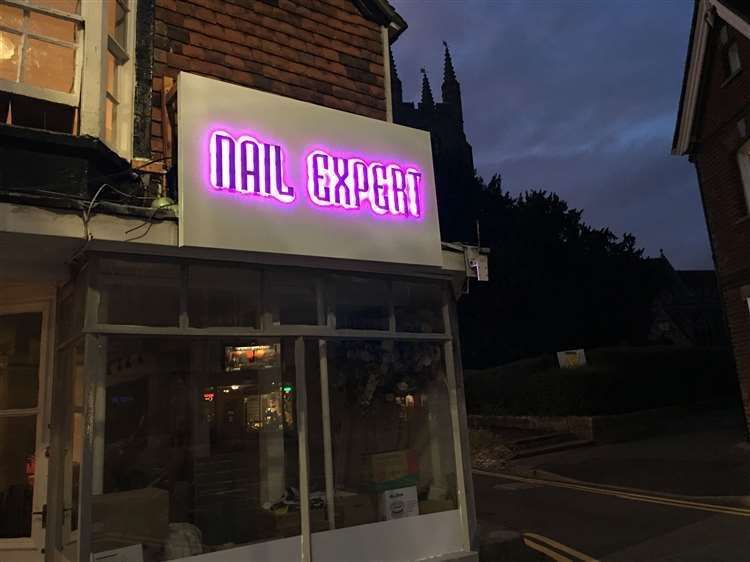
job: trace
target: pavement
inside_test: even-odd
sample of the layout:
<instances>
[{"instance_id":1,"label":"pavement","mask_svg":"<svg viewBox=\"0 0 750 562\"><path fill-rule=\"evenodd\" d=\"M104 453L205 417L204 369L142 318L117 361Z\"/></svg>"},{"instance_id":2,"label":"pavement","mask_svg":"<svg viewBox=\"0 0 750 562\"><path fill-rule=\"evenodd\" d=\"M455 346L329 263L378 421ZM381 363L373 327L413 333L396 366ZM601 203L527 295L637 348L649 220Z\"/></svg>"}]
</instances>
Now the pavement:
<instances>
[{"instance_id":1,"label":"pavement","mask_svg":"<svg viewBox=\"0 0 750 562\"><path fill-rule=\"evenodd\" d=\"M538 474L554 479L572 479L604 485L653 491L663 494L720 499L740 505L750 505L750 448L741 417L733 414L714 414L693 417L688 422L692 429L683 433L663 435L628 442L587 447L513 461L508 466L508 470L517 474Z\"/></svg>"},{"instance_id":2,"label":"pavement","mask_svg":"<svg viewBox=\"0 0 750 562\"><path fill-rule=\"evenodd\" d=\"M500 474L475 471L474 476L478 519L483 529L504 527L520 531L526 545L548 559L564 561L582 560L631 561L750 561L750 450L740 417L721 414L686 421L684 432L623 443L594 446L512 461Z\"/></svg>"}]
</instances>

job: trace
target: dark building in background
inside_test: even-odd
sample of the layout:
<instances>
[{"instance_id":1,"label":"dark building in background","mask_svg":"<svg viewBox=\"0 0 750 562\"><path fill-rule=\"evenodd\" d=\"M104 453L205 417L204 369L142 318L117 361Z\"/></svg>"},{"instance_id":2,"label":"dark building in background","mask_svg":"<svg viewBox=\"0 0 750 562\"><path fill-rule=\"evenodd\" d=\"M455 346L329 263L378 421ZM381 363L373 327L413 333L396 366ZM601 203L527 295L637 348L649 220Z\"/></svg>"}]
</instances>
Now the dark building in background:
<instances>
[{"instance_id":1,"label":"dark building in background","mask_svg":"<svg viewBox=\"0 0 750 562\"><path fill-rule=\"evenodd\" d=\"M721 300L715 271L709 270L676 270L663 254L656 258L648 258L643 261L644 277L657 288L652 309L652 320L647 338L651 343L696 346L725 346L729 345L721 304Z\"/></svg>"},{"instance_id":2,"label":"dark building in background","mask_svg":"<svg viewBox=\"0 0 750 562\"><path fill-rule=\"evenodd\" d=\"M425 130L431 133L434 164L440 216L441 232L443 239L467 242L476 242L475 214L472 204L475 199L476 183L472 148L465 136L460 83L457 78L448 46L444 42L444 58L443 79L441 89L442 101L436 103L426 70L422 70L421 96L419 102L404 101L401 80L398 75L396 64L391 57L391 89L394 122L404 125Z\"/></svg>"},{"instance_id":3,"label":"dark building in background","mask_svg":"<svg viewBox=\"0 0 750 562\"><path fill-rule=\"evenodd\" d=\"M696 0L673 149L674 154L687 155L696 167L721 292L734 351L746 418L750 428L750 266L750 99L750 7L747 2L736 0Z\"/></svg>"}]
</instances>

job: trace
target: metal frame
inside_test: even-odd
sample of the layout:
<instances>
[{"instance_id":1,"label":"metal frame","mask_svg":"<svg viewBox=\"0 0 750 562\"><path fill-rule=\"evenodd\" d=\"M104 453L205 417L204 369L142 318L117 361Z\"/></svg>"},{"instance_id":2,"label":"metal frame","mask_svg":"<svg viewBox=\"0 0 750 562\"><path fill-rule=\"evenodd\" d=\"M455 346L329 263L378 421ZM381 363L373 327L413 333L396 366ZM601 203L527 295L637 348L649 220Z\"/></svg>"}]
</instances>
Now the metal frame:
<instances>
[{"instance_id":1,"label":"metal frame","mask_svg":"<svg viewBox=\"0 0 750 562\"><path fill-rule=\"evenodd\" d=\"M55 350L53 344L55 337L55 318L54 299L34 299L0 307L0 315L6 315L38 312L43 315L40 330L40 341L37 404L36 408L12 409L0 410L0 419L36 416L36 437L35 450L37 463L33 489L31 537L0 539L0 553L10 551L26 551L35 550L44 552L47 542L47 529L35 521L36 515L42 511L42 506L48 503L49 483L49 462L45 455L38 455L42 451L47 451L50 442L49 417L52 389Z\"/></svg>"},{"instance_id":2,"label":"metal frame","mask_svg":"<svg viewBox=\"0 0 750 562\"><path fill-rule=\"evenodd\" d=\"M334 480L328 380L327 345L329 341L356 340L427 341L442 344L445 364L457 480L458 507L464 540L463 547L467 553L471 550L471 525L469 507L474 502L467 498L465 453L461 440L461 398L458 394L452 318L453 294L448 286L449 280L444 278L442 313L444 331L439 333L397 332L391 282L402 279L413 281L417 278L373 273L353 273L354 276L387 278L389 282L389 330L364 330L336 329L335 311L324 295L328 274L341 272L299 267L264 266L260 268L261 277L259 301L261 306L259 327L223 328L190 328L187 312L188 268L190 264L212 264L202 260L173 260L182 266L180 289L181 301L179 323L172 327L158 327L106 324L99 323L97 316L101 297L94 283L88 283L83 331L85 335L85 367L86 375L84 418L84 446L80 480L83 484L80 493L80 536L79 561L88 562L91 554L91 496L102 490L101 471L106 388L105 373L107 335L158 336L285 338L293 337L297 390L297 418L301 514L301 561L312 561L312 539L309 508L309 485L308 412L306 388L306 341L317 341L319 352L324 458L328 516L330 529L335 529ZM316 291L317 325L290 325L272 326L266 317L270 314L262 307L267 272L278 270L297 271L309 279ZM89 279L95 279L99 269L97 256L88 270ZM150 259L140 256L138 260L164 263L165 258Z\"/></svg>"}]
</instances>

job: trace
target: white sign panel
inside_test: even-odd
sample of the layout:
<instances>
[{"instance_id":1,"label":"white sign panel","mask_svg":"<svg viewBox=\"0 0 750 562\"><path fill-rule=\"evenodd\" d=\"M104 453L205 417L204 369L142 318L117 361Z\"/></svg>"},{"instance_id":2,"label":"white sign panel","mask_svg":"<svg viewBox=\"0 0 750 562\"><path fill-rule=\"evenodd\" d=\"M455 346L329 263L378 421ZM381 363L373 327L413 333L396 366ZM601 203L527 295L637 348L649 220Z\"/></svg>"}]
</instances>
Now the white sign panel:
<instances>
[{"instance_id":1,"label":"white sign panel","mask_svg":"<svg viewBox=\"0 0 750 562\"><path fill-rule=\"evenodd\" d=\"M441 266L441 248L429 133L182 72L178 79L178 181L180 212L180 245L187 246L432 266Z\"/></svg>"}]
</instances>

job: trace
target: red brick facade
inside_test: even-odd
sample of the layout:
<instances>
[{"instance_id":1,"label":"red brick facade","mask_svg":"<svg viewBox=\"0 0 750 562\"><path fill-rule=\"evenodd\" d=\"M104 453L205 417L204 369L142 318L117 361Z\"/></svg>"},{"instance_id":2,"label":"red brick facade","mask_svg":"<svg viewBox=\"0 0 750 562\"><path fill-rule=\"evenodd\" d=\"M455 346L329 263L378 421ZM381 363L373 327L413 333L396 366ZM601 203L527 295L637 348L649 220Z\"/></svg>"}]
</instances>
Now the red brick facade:
<instances>
[{"instance_id":1,"label":"red brick facade","mask_svg":"<svg viewBox=\"0 0 750 562\"><path fill-rule=\"evenodd\" d=\"M353 2L346 0L155 0L152 120L151 127L151 147L154 159L163 152L161 95L165 77L175 78L180 71L186 71L378 119L385 119L386 109L383 50L381 27L363 16Z\"/></svg>"},{"instance_id":2,"label":"red brick facade","mask_svg":"<svg viewBox=\"0 0 750 562\"><path fill-rule=\"evenodd\" d=\"M719 38L719 30L724 23L717 18L708 43L699 103L696 114L695 143L691 151L691 158L696 165L718 274L736 359L738 375L747 420L750 419L750 313L746 299L750 294L750 219L736 152L747 141L750 130L750 40L736 30L728 28L729 45L736 40L743 69L733 77L728 77L725 62L726 53ZM737 125L744 119L745 125ZM740 133L744 126L745 134Z\"/></svg>"}]
</instances>

